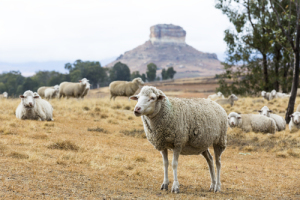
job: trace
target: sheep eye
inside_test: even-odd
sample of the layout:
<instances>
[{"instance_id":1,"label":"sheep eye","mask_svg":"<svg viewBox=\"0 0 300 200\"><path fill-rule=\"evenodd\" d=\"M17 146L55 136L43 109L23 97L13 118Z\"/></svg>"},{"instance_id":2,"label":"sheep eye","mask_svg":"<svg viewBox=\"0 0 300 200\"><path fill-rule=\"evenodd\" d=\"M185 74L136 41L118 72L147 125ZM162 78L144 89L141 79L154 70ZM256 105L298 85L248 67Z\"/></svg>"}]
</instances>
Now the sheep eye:
<instances>
[{"instance_id":1,"label":"sheep eye","mask_svg":"<svg viewBox=\"0 0 300 200\"><path fill-rule=\"evenodd\" d=\"M152 100L155 100L155 98L153 97L149 98Z\"/></svg>"}]
</instances>

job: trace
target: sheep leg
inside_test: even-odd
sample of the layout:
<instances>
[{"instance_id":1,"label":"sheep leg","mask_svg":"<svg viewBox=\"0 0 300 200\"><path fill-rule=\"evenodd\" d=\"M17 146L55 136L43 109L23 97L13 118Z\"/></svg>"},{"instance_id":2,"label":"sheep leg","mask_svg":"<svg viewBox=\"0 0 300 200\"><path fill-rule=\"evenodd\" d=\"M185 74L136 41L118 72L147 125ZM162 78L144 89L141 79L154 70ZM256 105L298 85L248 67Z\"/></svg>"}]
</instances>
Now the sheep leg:
<instances>
[{"instance_id":1,"label":"sheep leg","mask_svg":"<svg viewBox=\"0 0 300 200\"><path fill-rule=\"evenodd\" d=\"M173 158L172 165L173 171L174 181L173 183L171 192L178 193L179 193L179 184L177 176L177 172L178 160L180 152L181 149L177 148L174 148L173 151Z\"/></svg>"},{"instance_id":2,"label":"sheep leg","mask_svg":"<svg viewBox=\"0 0 300 200\"><path fill-rule=\"evenodd\" d=\"M162 185L161 186L161 190L168 190L169 181L168 176L168 163L169 165L168 158L168 152L166 148L165 150L161 151L162 157L163 157L164 173L164 180Z\"/></svg>"},{"instance_id":3,"label":"sheep leg","mask_svg":"<svg viewBox=\"0 0 300 200\"><path fill-rule=\"evenodd\" d=\"M202 154L206 160L208 164L210 172L211 180L211 185L209 191L213 191L215 190L215 186L216 182L215 175L214 167L213 158L210 153L209 150L207 150L202 153Z\"/></svg>"},{"instance_id":4,"label":"sheep leg","mask_svg":"<svg viewBox=\"0 0 300 200\"><path fill-rule=\"evenodd\" d=\"M226 149L224 148L226 147L216 144L213 145L214 149L216 162L217 174L217 182L214 192L220 192L221 190L220 174L221 166L221 156L222 152Z\"/></svg>"}]
</instances>

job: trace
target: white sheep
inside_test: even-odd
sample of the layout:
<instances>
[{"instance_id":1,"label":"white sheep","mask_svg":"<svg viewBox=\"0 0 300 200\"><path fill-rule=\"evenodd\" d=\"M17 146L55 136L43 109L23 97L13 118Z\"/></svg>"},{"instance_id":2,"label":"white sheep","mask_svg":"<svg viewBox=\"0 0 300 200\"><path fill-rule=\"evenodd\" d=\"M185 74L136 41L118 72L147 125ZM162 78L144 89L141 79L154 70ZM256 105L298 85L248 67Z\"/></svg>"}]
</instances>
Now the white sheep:
<instances>
[{"instance_id":1,"label":"white sheep","mask_svg":"<svg viewBox=\"0 0 300 200\"><path fill-rule=\"evenodd\" d=\"M4 98L3 99L5 98L6 100L8 97L8 93L6 92L2 92L4 93L0 94L0 99Z\"/></svg>"},{"instance_id":2,"label":"white sheep","mask_svg":"<svg viewBox=\"0 0 300 200\"><path fill-rule=\"evenodd\" d=\"M218 99L214 101L221 105L230 104L232 106L234 105L234 101L237 101L238 99L238 97L236 95L232 94L227 98L225 99Z\"/></svg>"},{"instance_id":3,"label":"white sheep","mask_svg":"<svg viewBox=\"0 0 300 200\"><path fill-rule=\"evenodd\" d=\"M283 118L283 117L280 116L275 114L272 114L272 110L271 110L266 106L265 106L260 110L258 111L260 114L261 115L274 119L275 123L276 123L277 131L281 131L286 129L286 122Z\"/></svg>"},{"instance_id":4,"label":"white sheep","mask_svg":"<svg viewBox=\"0 0 300 200\"><path fill-rule=\"evenodd\" d=\"M300 112L297 111L295 112L291 115L290 114L291 119L289 123L289 128L290 132L294 132L300 129Z\"/></svg>"},{"instance_id":5,"label":"white sheep","mask_svg":"<svg viewBox=\"0 0 300 200\"><path fill-rule=\"evenodd\" d=\"M221 190L220 173L221 166L220 157L226 146L227 119L227 115L224 109L219 105L213 101L205 99L184 99L168 97L160 90L151 86L144 86L138 95L131 96L130 99L138 101L134 109L135 116L141 116L144 126L145 133L148 140L155 148L161 152L163 158L164 168L164 180L161 189L167 191L169 182L168 177L168 149L173 150L173 160L172 164L174 175L174 180L172 188L172 192L179 193L179 183L177 177L177 173L178 159L180 154L185 155L197 155L202 154L205 158L209 166L212 184L211 182L210 190L217 192ZM217 173L217 179L215 179L215 173L213 159L208 149L213 144L216 159Z\"/></svg>"},{"instance_id":6,"label":"white sheep","mask_svg":"<svg viewBox=\"0 0 300 200\"><path fill-rule=\"evenodd\" d=\"M220 98L224 99L225 98L223 94L220 92L219 92L216 94L209 95L207 99L215 100L216 99Z\"/></svg>"},{"instance_id":7,"label":"white sheep","mask_svg":"<svg viewBox=\"0 0 300 200\"><path fill-rule=\"evenodd\" d=\"M272 100L272 96L271 93L264 91L262 91L261 94L262 97L269 101Z\"/></svg>"},{"instance_id":8,"label":"white sheep","mask_svg":"<svg viewBox=\"0 0 300 200\"><path fill-rule=\"evenodd\" d=\"M278 98L290 98L290 95L285 93L276 92L276 90L272 90L271 93L271 99Z\"/></svg>"},{"instance_id":9,"label":"white sheep","mask_svg":"<svg viewBox=\"0 0 300 200\"><path fill-rule=\"evenodd\" d=\"M57 85L52 88L47 88L44 92L46 100L47 99L51 99L56 98L59 94L59 86Z\"/></svg>"},{"instance_id":10,"label":"white sheep","mask_svg":"<svg viewBox=\"0 0 300 200\"><path fill-rule=\"evenodd\" d=\"M57 87L59 91L59 85L54 85L56 86L43 86L39 88L38 88L37 92L41 98L45 98L45 90L48 89L57 89Z\"/></svg>"},{"instance_id":11,"label":"white sheep","mask_svg":"<svg viewBox=\"0 0 300 200\"><path fill-rule=\"evenodd\" d=\"M90 85L89 80L86 79L86 84L87 82L86 87L83 93L82 94L81 98L83 99L89 92L90 90Z\"/></svg>"},{"instance_id":12,"label":"white sheep","mask_svg":"<svg viewBox=\"0 0 300 200\"><path fill-rule=\"evenodd\" d=\"M86 88L87 83L88 85L88 80L85 78L83 78L83 79L78 82L80 83L66 82L62 82L60 85L59 94L59 98L64 97L68 97L66 98L72 97L77 98L81 98Z\"/></svg>"},{"instance_id":13,"label":"white sheep","mask_svg":"<svg viewBox=\"0 0 300 200\"><path fill-rule=\"evenodd\" d=\"M41 97L36 93L31 92L33 91L27 90L29 91L25 91L23 95L20 95L21 101L19 105L16 110L16 117L20 119L27 119L40 120L45 121L43 120L52 121L53 119L52 117L53 109L50 103L45 100L41 99Z\"/></svg>"},{"instance_id":14,"label":"white sheep","mask_svg":"<svg viewBox=\"0 0 300 200\"><path fill-rule=\"evenodd\" d=\"M117 81L111 82L109 86L111 96L110 99L110 101L113 97L114 101L116 97L119 96L124 96L129 97L135 94L135 93L140 87L144 85L144 83L141 78L136 78L131 81L132 82L122 81Z\"/></svg>"},{"instance_id":15,"label":"white sheep","mask_svg":"<svg viewBox=\"0 0 300 200\"><path fill-rule=\"evenodd\" d=\"M228 123L231 128L236 127L241 128L243 131L248 132L252 131L255 132L271 133L275 133L276 131L276 124L274 120L265 116L260 115L256 114L239 114L235 112L231 112L228 116Z\"/></svg>"}]
</instances>

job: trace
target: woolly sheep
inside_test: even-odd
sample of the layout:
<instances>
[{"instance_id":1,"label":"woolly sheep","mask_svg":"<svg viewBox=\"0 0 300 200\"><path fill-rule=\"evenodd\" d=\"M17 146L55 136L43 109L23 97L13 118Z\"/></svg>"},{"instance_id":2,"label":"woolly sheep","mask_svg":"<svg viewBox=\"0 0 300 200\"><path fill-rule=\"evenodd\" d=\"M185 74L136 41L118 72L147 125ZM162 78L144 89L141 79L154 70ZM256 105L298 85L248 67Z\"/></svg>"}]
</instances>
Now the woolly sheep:
<instances>
[{"instance_id":1,"label":"woolly sheep","mask_svg":"<svg viewBox=\"0 0 300 200\"><path fill-rule=\"evenodd\" d=\"M114 101L116 97L119 96L124 96L129 97L135 94L135 93L140 87L144 85L144 83L141 78L136 78L131 81L132 82L122 81L115 81L111 83L110 83L109 87L111 96L110 99L110 101L113 97Z\"/></svg>"},{"instance_id":2,"label":"woolly sheep","mask_svg":"<svg viewBox=\"0 0 300 200\"><path fill-rule=\"evenodd\" d=\"M275 133L276 131L276 124L274 120L265 116L260 115L256 114L241 114L241 115L235 112L231 112L228 116L228 123L231 128L236 127L241 128L243 131L248 132L252 131L255 132L271 133Z\"/></svg>"},{"instance_id":3,"label":"woolly sheep","mask_svg":"<svg viewBox=\"0 0 300 200\"><path fill-rule=\"evenodd\" d=\"M261 94L262 97L269 101L272 100L272 96L271 93L264 91L262 91Z\"/></svg>"},{"instance_id":4,"label":"woolly sheep","mask_svg":"<svg viewBox=\"0 0 300 200\"><path fill-rule=\"evenodd\" d=\"M131 96L130 99L138 101L134 109L135 116L141 116L148 141L162 154L164 166L164 180L161 189L168 190L169 181L168 178L168 149L173 149L173 160L172 164L174 175L174 180L172 188L172 192L179 193L179 183L177 177L177 173L178 159L180 154L185 155L197 155L202 154L205 158L209 166L212 184L211 182L210 190L217 192L221 190L220 173L221 164L220 159L222 153L225 149L226 145L227 119L227 115L224 109L219 105L213 101L205 99L191 99L169 98L160 90L151 86L144 86L138 95ZM217 179L215 179L215 175L213 159L208 149L213 144L216 159L217 173Z\"/></svg>"},{"instance_id":5,"label":"woolly sheep","mask_svg":"<svg viewBox=\"0 0 300 200\"><path fill-rule=\"evenodd\" d=\"M214 100L220 98L224 99L224 95L220 92L216 93L218 94L213 94L208 96L208 99Z\"/></svg>"},{"instance_id":6,"label":"woolly sheep","mask_svg":"<svg viewBox=\"0 0 300 200\"><path fill-rule=\"evenodd\" d=\"M81 80L80 79L79 83L67 82L62 82L60 85L59 94L59 98L63 97L67 97L67 98L71 97L78 98L82 97L83 94L86 88L87 83L88 85L88 80L85 78Z\"/></svg>"},{"instance_id":7,"label":"woolly sheep","mask_svg":"<svg viewBox=\"0 0 300 200\"><path fill-rule=\"evenodd\" d=\"M40 96L36 93L31 92L33 91L27 90L29 91L25 91L23 95L20 95L21 101L19 105L16 110L16 117L23 120L27 119L40 120L45 121L43 120L52 121L53 119L52 117L53 109L50 103L45 100L40 98Z\"/></svg>"},{"instance_id":8,"label":"woolly sheep","mask_svg":"<svg viewBox=\"0 0 300 200\"><path fill-rule=\"evenodd\" d=\"M227 98L225 99L218 99L214 101L221 105L230 104L232 106L234 105L234 101L237 101L238 99L238 97L236 95L232 94Z\"/></svg>"},{"instance_id":9,"label":"woolly sheep","mask_svg":"<svg viewBox=\"0 0 300 200\"><path fill-rule=\"evenodd\" d=\"M5 98L7 99L8 95L8 93L6 92L2 92L4 93L0 94L0 99Z\"/></svg>"},{"instance_id":10,"label":"woolly sheep","mask_svg":"<svg viewBox=\"0 0 300 200\"><path fill-rule=\"evenodd\" d=\"M289 123L289 128L290 132L294 132L300 129L300 112L297 111L295 112L291 115L290 114L291 119Z\"/></svg>"},{"instance_id":11,"label":"woolly sheep","mask_svg":"<svg viewBox=\"0 0 300 200\"><path fill-rule=\"evenodd\" d=\"M260 110L258 111L260 114L261 115L274 119L274 120L276 124L277 131L281 131L286 129L286 124L285 120L281 116L274 114L272 114L272 110L271 110L266 106L265 106Z\"/></svg>"},{"instance_id":12,"label":"woolly sheep","mask_svg":"<svg viewBox=\"0 0 300 200\"><path fill-rule=\"evenodd\" d=\"M58 87L54 86L54 88L47 88L44 93L45 93L45 98L48 99L52 99L57 97L59 93L59 85Z\"/></svg>"},{"instance_id":13,"label":"woolly sheep","mask_svg":"<svg viewBox=\"0 0 300 200\"><path fill-rule=\"evenodd\" d=\"M38 88L37 92L41 98L45 98L45 90L48 89L57 89L57 87L59 91L59 85L54 85L56 86L43 86L39 88Z\"/></svg>"},{"instance_id":14,"label":"woolly sheep","mask_svg":"<svg viewBox=\"0 0 300 200\"><path fill-rule=\"evenodd\" d=\"M271 99L278 98L288 98L291 96L288 94L284 93L276 92L276 90L272 90L271 93Z\"/></svg>"}]
</instances>

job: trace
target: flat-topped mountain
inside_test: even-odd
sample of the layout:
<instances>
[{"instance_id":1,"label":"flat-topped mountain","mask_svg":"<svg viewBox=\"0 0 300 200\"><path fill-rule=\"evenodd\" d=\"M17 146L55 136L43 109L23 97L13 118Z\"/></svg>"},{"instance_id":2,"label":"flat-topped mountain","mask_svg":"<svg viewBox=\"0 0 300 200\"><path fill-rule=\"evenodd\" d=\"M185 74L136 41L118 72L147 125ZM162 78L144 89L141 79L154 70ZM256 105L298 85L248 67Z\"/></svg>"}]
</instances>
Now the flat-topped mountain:
<instances>
[{"instance_id":1,"label":"flat-topped mountain","mask_svg":"<svg viewBox=\"0 0 300 200\"><path fill-rule=\"evenodd\" d=\"M161 70L164 68L173 67L177 72L174 77L176 78L206 76L214 75L222 72L223 67L218 59L216 54L204 53L186 44L185 40L186 32L182 27L169 24L160 24L150 27L150 39L143 44L121 55L113 62L107 65L106 67L112 67L117 62L121 62L128 65L131 71L139 71L144 74L147 68L147 64L151 63L155 63L158 68L157 75L161 76Z\"/></svg>"}]
</instances>

